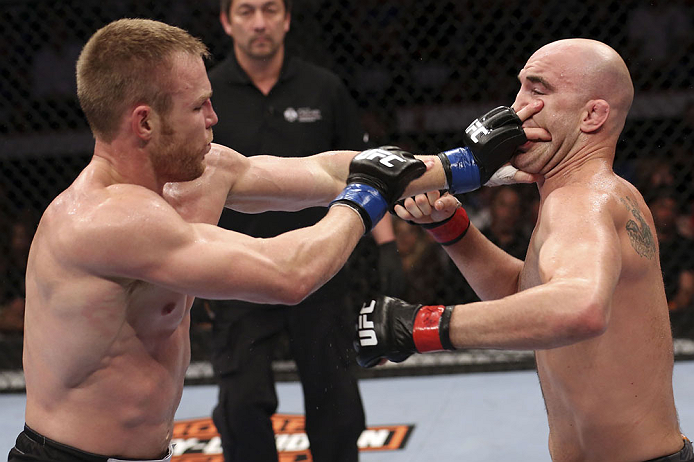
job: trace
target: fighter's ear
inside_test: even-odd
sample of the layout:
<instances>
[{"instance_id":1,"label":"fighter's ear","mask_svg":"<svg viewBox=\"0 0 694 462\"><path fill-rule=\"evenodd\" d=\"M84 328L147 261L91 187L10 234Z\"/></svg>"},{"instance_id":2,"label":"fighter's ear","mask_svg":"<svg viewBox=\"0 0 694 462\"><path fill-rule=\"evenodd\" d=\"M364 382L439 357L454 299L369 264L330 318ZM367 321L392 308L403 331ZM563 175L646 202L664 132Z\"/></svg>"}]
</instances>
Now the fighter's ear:
<instances>
[{"instance_id":1,"label":"fighter's ear","mask_svg":"<svg viewBox=\"0 0 694 462\"><path fill-rule=\"evenodd\" d=\"M130 122L132 130L138 137L144 141L148 141L152 138L153 130L154 115L150 106L146 105L139 105L133 109L130 115Z\"/></svg>"},{"instance_id":2,"label":"fighter's ear","mask_svg":"<svg viewBox=\"0 0 694 462\"><path fill-rule=\"evenodd\" d=\"M582 132L587 133L591 133L596 131L605 124L610 112L610 107L608 102L601 99L587 101L587 102L584 108L584 112L580 127Z\"/></svg>"}]
</instances>

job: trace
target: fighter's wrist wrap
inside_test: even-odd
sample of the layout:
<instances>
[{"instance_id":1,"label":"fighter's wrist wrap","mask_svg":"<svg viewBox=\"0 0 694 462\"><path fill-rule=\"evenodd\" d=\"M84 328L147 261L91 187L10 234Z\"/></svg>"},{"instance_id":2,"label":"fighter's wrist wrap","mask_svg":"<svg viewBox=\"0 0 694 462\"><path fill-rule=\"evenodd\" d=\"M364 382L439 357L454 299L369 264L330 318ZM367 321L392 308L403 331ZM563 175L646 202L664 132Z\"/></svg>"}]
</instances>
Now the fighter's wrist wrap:
<instances>
[{"instance_id":1,"label":"fighter's wrist wrap","mask_svg":"<svg viewBox=\"0 0 694 462\"><path fill-rule=\"evenodd\" d=\"M383 146L363 151L354 156L349 165L349 173L346 179L346 186L340 194L331 202L330 206L337 204L349 206L360 214L366 232L370 231L383 217L390 207L402 194L409 182L423 174L426 170L425 164L410 153L394 146Z\"/></svg>"},{"instance_id":2,"label":"fighter's wrist wrap","mask_svg":"<svg viewBox=\"0 0 694 462\"><path fill-rule=\"evenodd\" d=\"M438 153L438 156L441 161L446 177L446 187L451 194L456 194L468 192L476 190L481 186L480 172L479 167L470 149L466 147L461 147Z\"/></svg>"},{"instance_id":3,"label":"fighter's wrist wrap","mask_svg":"<svg viewBox=\"0 0 694 462\"><path fill-rule=\"evenodd\" d=\"M348 206L357 211L361 216L365 229L365 233L369 232L376 223L378 223L388 210L388 204L380 192L372 186L360 183L350 183L345 188L330 204L331 207L337 203Z\"/></svg>"},{"instance_id":4,"label":"fighter's wrist wrap","mask_svg":"<svg viewBox=\"0 0 694 462\"><path fill-rule=\"evenodd\" d=\"M470 221L468 215L463 207L458 207L452 216L440 222L421 225L433 238L436 242L444 246L448 246L454 244L462 239L466 234L470 225Z\"/></svg>"},{"instance_id":5,"label":"fighter's wrist wrap","mask_svg":"<svg viewBox=\"0 0 694 462\"><path fill-rule=\"evenodd\" d=\"M417 311L413 325L413 341L418 352L422 353L432 351L451 350L455 349L450 340L450 321L453 309L453 306L445 306L441 305L429 306L424 305Z\"/></svg>"}]
</instances>

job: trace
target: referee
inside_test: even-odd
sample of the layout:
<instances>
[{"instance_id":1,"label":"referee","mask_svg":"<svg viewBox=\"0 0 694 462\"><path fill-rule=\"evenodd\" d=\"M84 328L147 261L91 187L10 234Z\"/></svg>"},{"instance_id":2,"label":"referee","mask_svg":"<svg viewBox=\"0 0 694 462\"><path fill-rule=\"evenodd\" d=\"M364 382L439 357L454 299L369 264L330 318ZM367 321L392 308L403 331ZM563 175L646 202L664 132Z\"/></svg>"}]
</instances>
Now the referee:
<instances>
[{"instance_id":1,"label":"referee","mask_svg":"<svg viewBox=\"0 0 694 462\"><path fill-rule=\"evenodd\" d=\"M296 306L269 306L237 301L210 302L213 312L212 361L219 384L219 399L212 418L220 433L226 462L277 461L277 455L271 417L278 405L272 366L279 340L287 337L291 354L296 363L304 392L307 432L314 462L358 461L357 439L365 427L365 418L356 378L352 371L353 355L351 351L354 332L351 314L345 302L349 285L344 269L323 287ZM222 0L220 19L225 32L233 39L233 52L209 72L214 94L212 100L219 118L214 140L248 156L263 154L288 157L299 157L335 149L365 150L365 135L360 123L356 104L339 78L331 72L285 53L284 39L290 25L291 0ZM297 212L273 212L251 215L225 210L219 226L256 237L265 238L317 223L325 214L326 208L311 208ZM390 221L380 223L374 233L382 259L403 270L396 253Z\"/></svg>"}]
</instances>

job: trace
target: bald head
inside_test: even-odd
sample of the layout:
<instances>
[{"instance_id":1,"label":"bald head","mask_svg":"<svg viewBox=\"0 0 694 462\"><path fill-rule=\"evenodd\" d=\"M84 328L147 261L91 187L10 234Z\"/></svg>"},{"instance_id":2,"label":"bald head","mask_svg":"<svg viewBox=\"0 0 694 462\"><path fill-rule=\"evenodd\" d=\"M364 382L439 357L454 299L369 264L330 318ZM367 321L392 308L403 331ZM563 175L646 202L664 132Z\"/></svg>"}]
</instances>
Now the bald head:
<instances>
[{"instance_id":1,"label":"bald head","mask_svg":"<svg viewBox=\"0 0 694 462\"><path fill-rule=\"evenodd\" d=\"M565 39L556 41L544 46L534 53L530 59L539 58L550 59L558 63L563 69L562 75L568 85L574 85L579 93L584 97L586 101L598 99L606 101L610 108L610 114L606 126L609 130L621 132L633 100L634 90L629 71L623 59L613 48L601 42L588 39Z\"/></svg>"}]
</instances>

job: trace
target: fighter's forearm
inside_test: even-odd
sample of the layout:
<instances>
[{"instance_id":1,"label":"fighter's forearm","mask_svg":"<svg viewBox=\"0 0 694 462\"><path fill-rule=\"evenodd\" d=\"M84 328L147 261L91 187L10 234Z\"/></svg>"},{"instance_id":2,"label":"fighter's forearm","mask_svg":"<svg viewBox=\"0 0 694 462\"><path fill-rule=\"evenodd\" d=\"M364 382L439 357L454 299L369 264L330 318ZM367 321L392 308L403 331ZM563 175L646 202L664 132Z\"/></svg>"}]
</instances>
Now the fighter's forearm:
<instances>
[{"instance_id":1,"label":"fighter's forearm","mask_svg":"<svg viewBox=\"0 0 694 462\"><path fill-rule=\"evenodd\" d=\"M402 197L404 198L432 191L443 189L446 187L446 176L440 160L437 155L417 155L415 157L424 162L427 166L427 170L422 176L410 182Z\"/></svg>"},{"instance_id":2,"label":"fighter's forearm","mask_svg":"<svg viewBox=\"0 0 694 462\"><path fill-rule=\"evenodd\" d=\"M537 350L561 347L601 335L607 325L609 303L599 304L590 296L594 293L588 280L567 279L537 286L498 300L478 302L456 306L452 313L449 330L450 339L455 348L480 348Z\"/></svg>"},{"instance_id":3,"label":"fighter's forearm","mask_svg":"<svg viewBox=\"0 0 694 462\"><path fill-rule=\"evenodd\" d=\"M338 195L345 185L351 159L356 155L357 151L331 151L303 158L283 158L262 155L249 158L247 168L242 171L229 190L226 207L248 213L256 213L271 210L294 211L309 207L326 205Z\"/></svg>"},{"instance_id":4,"label":"fighter's forearm","mask_svg":"<svg viewBox=\"0 0 694 462\"><path fill-rule=\"evenodd\" d=\"M349 164L358 151L330 151L305 158L278 158L271 156L256 156L250 159L252 165L235 183L230 190L226 204L228 208L248 213L256 213L268 210L296 211L307 207L326 205L337 196L344 186L349 172ZM446 176L440 160L437 156L415 156L427 164L427 171L419 178L412 181L406 189L402 197L407 197L420 193L444 188L446 184Z\"/></svg>"},{"instance_id":5,"label":"fighter's forearm","mask_svg":"<svg viewBox=\"0 0 694 462\"><path fill-rule=\"evenodd\" d=\"M335 275L346 262L364 232L362 221L358 213L348 207L334 206L329 211L325 218L313 226L290 231L274 238L265 240L265 254L272 255L274 271L277 277L267 277L269 287L257 294L265 303L296 304L319 288Z\"/></svg>"},{"instance_id":6,"label":"fighter's forearm","mask_svg":"<svg viewBox=\"0 0 694 462\"><path fill-rule=\"evenodd\" d=\"M505 252L486 238L475 226L471 224L464 237L456 243L444 248L477 295L483 300L496 300L513 294L518 291L520 273L522 269L523 262Z\"/></svg>"}]
</instances>

